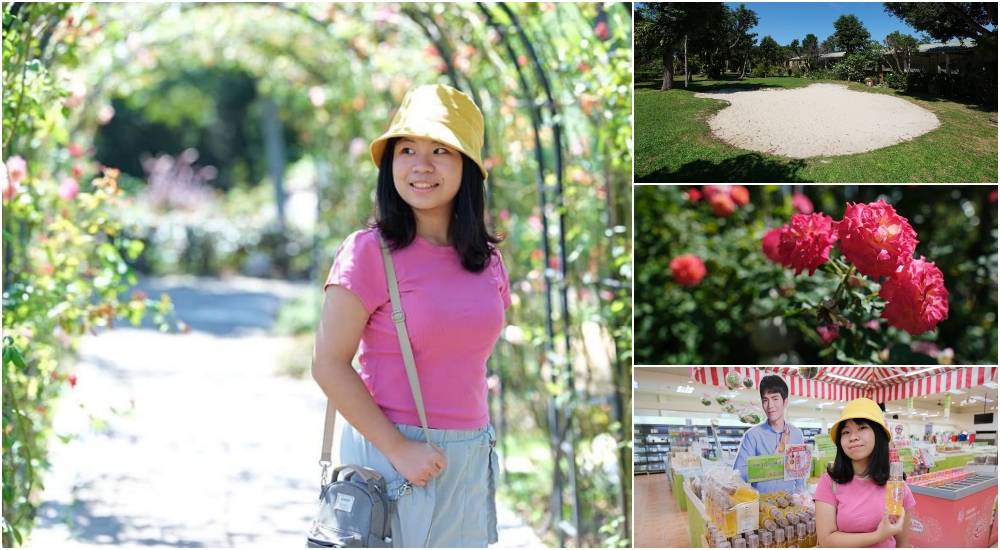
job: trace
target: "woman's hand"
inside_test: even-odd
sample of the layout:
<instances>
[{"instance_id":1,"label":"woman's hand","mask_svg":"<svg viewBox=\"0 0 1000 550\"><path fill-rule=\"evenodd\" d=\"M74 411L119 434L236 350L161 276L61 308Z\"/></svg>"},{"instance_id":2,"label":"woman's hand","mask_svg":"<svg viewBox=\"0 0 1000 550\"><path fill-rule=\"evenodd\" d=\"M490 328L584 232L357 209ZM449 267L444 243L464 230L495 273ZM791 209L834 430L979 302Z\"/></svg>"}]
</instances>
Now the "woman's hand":
<instances>
[{"instance_id":1,"label":"woman's hand","mask_svg":"<svg viewBox=\"0 0 1000 550\"><path fill-rule=\"evenodd\" d=\"M387 455L391 463L402 476L414 485L422 487L433 478L439 475L447 466L447 461L444 451L439 447L431 443L405 439L400 445L398 449L394 449L392 453Z\"/></svg>"},{"instance_id":2,"label":"woman's hand","mask_svg":"<svg viewBox=\"0 0 1000 550\"><path fill-rule=\"evenodd\" d=\"M895 522L890 521L887 509L883 509L883 517L876 532L881 536L880 540L885 540L900 534L903 529L903 516L896 517Z\"/></svg>"}]
</instances>

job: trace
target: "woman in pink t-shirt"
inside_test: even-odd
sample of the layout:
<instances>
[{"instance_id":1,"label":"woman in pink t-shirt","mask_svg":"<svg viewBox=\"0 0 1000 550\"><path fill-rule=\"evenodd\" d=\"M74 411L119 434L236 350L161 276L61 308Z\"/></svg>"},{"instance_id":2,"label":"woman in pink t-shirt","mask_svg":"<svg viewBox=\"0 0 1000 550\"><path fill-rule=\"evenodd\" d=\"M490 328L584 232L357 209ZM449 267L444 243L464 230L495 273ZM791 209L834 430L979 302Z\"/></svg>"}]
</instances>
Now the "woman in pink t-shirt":
<instances>
[{"instance_id":1,"label":"woman in pink t-shirt","mask_svg":"<svg viewBox=\"0 0 1000 550\"><path fill-rule=\"evenodd\" d=\"M397 497L391 535L395 547L484 547L497 540L495 502L497 471L494 431L489 422L487 402L487 360L503 328L505 309L511 305L508 277L495 237L485 224L485 166L481 159L484 131L483 116L470 97L450 86L428 85L409 90L387 132L371 143L370 152L378 173L375 223L348 236L338 250L324 287L325 298L314 350L313 377L347 422L341 435L340 463L362 465L380 472L386 479L390 497ZM394 324L379 235L389 244L432 441L425 441ZM356 372L351 364L357 352L360 370Z\"/></svg>"},{"instance_id":2,"label":"woman in pink t-shirt","mask_svg":"<svg viewBox=\"0 0 1000 550\"><path fill-rule=\"evenodd\" d=\"M814 496L818 542L821 547L909 547L909 511L917 504L908 486L904 484L903 515L899 517L889 516L886 504L886 484L890 473L889 431L884 422L881 408L870 399L860 398L852 401L846 406L840 419L831 427L830 436L838 449L833 466L821 476Z\"/></svg>"}]
</instances>

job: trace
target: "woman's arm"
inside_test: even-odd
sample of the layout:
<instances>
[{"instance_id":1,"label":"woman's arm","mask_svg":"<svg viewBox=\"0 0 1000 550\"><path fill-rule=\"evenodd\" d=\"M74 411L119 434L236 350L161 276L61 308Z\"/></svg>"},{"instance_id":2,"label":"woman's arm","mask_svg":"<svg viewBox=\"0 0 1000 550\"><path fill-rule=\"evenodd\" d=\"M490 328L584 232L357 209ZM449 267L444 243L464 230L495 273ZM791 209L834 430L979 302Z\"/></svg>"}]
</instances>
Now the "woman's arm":
<instances>
[{"instance_id":1,"label":"woman's arm","mask_svg":"<svg viewBox=\"0 0 1000 550\"><path fill-rule=\"evenodd\" d=\"M407 439L381 411L352 365L364 329L370 317L359 298L352 292L338 285L331 285L327 289L314 345L312 373L315 380L343 417L359 432L383 452L400 474L417 486L422 486L446 466L445 454L435 446Z\"/></svg>"},{"instance_id":2,"label":"woman's arm","mask_svg":"<svg viewBox=\"0 0 1000 550\"><path fill-rule=\"evenodd\" d=\"M824 501L816 500L816 525L817 537L819 545L824 548L835 547L865 547L877 544L899 533L902 527L901 521L894 524L889 523L887 510L883 510L883 518L876 531L869 533L848 533L837 531L836 518L836 507Z\"/></svg>"},{"instance_id":3,"label":"woman's arm","mask_svg":"<svg viewBox=\"0 0 1000 550\"><path fill-rule=\"evenodd\" d=\"M905 510L903 515L902 530L899 535L895 535L896 545L897 548L909 548L910 546L909 540L910 530L910 522L909 511Z\"/></svg>"}]
</instances>

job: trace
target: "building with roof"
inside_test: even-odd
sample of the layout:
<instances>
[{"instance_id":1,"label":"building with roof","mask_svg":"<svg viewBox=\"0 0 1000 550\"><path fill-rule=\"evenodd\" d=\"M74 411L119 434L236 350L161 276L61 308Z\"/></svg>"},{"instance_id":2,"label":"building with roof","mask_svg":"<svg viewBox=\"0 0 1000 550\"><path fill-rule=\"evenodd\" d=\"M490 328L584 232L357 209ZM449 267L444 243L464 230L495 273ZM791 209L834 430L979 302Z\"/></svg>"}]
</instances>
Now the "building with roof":
<instances>
[{"instance_id":1,"label":"building with roof","mask_svg":"<svg viewBox=\"0 0 1000 550\"><path fill-rule=\"evenodd\" d=\"M985 57L976 53L976 43L970 40L942 43L922 44L910 55L908 72L915 72L928 71L953 74L967 74L973 70L981 68L985 62ZM813 66L828 67L842 60L846 52L834 52L818 56ZM884 50L881 72L894 72L895 62L890 50ZM793 57L788 62L788 67L794 68L803 66L801 57Z\"/></svg>"}]
</instances>

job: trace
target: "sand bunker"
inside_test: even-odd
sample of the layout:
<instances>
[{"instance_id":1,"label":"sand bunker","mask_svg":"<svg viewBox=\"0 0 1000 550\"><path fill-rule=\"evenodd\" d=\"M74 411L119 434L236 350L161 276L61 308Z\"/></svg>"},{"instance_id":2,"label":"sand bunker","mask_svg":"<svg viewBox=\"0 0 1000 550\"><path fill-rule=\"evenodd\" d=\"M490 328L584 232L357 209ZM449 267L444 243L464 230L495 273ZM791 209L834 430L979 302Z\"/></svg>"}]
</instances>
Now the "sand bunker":
<instances>
[{"instance_id":1,"label":"sand bunker","mask_svg":"<svg viewBox=\"0 0 1000 550\"><path fill-rule=\"evenodd\" d=\"M912 139L939 127L939 122L934 114L903 99L880 94L851 91L844 85L822 83L801 88L742 91L727 89L704 93L695 93L695 97L725 100L732 103L708 120L712 132L721 139L739 148L796 158L852 154L877 149Z\"/></svg>"}]
</instances>

